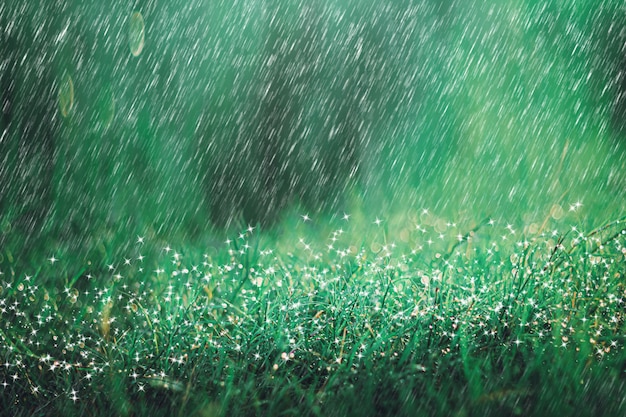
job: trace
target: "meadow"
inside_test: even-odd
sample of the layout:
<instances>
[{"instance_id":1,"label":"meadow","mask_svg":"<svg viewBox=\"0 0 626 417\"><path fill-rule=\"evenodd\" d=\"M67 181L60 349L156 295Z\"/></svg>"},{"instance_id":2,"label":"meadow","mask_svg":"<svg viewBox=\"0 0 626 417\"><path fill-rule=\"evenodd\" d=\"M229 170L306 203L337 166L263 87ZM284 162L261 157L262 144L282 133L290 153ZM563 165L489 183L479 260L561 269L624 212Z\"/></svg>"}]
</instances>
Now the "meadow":
<instances>
[{"instance_id":1,"label":"meadow","mask_svg":"<svg viewBox=\"0 0 626 417\"><path fill-rule=\"evenodd\" d=\"M626 362L624 320L626 309L626 217L589 226L577 213L576 203L559 218L519 228L493 217L457 225L423 209L399 230L391 230L388 218L362 219L345 214L324 221L296 215L279 236L250 226L201 248L165 242L149 235L130 236L126 242L101 243L79 256L63 250L41 251L28 262L15 258L7 245L0 256L0 408L3 415L247 416L420 415L473 416L623 415L626 410ZM314 235L327 230L326 239Z\"/></svg>"},{"instance_id":2,"label":"meadow","mask_svg":"<svg viewBox=\"0 0 626 417\"><path fill-rule=\"evenodd\" d=\"M287 0L92 2L8 2L0 3L0 376L0 414L12 416L463 416L626 416L626 278L626 89L625 74L626 17L622 1L539 2L535 1L475 2L447 0Z\"/></svg>"}]
</instances>

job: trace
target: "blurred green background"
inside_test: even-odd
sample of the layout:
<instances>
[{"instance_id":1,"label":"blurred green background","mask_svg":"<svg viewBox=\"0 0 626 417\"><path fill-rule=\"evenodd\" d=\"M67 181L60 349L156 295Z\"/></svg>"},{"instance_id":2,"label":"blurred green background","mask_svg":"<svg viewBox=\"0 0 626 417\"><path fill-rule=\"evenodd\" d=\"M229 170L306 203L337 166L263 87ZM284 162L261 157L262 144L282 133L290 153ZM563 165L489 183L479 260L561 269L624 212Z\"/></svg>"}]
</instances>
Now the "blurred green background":
<instances>
[{"instance_id":1,"label":"blurred green background","mask_svg":"<svg viewBox=\"0 0 626 417\"><path fill-rule=\"evenodd\" d=\"M349 213L366 227L378 216L393 225L412 221L425 207L441 216L478 221L488 215L524 224L560 217L579 201L586 216L603 220L623 211L626 180L626 10L621 1L289 0L234 0L62 1L30 2L6 0L0 4L0 88L2 103L0 126L0 245L22 254L57 246L77 251L106 242L134 240L136 235L195 243L207 242L225 229L260 223L264 229L283 230L299 213L322 219Z\"/></svg>"}]
</instances>

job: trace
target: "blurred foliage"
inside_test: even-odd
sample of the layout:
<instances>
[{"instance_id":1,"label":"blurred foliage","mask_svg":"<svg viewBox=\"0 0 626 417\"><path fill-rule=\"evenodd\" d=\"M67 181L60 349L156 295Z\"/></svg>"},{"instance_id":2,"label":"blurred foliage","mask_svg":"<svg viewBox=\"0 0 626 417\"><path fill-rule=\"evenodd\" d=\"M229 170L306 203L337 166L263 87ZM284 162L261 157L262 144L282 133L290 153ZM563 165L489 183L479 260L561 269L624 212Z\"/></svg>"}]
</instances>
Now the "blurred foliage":
<instances>
[{"instance_id":1,"label":"blurred foliage","mask_svg":"<svg viewBox=\"0 0 626 417\"><path fill-rule=\"evenodd\" d=\"M411 216L410 210L427 207L447 216L478 219L495 214L530 224L555 207L583 201L590 216L623 210L626 160L624 153L624 41L626 37L626 16L620 1L578 2L411 0L347 0L295 2L288 0L193 1L184 3L160 0L71 3L55 0L44 4L7 1L0 6L2 115L0 119L0 221L21 239L23 250L64 244L74 250L140 234L205 241L212 230L259 223L265 226L289 227L283 220L293 209L332 216L347 210L365 216Z\"/></svg>"}]
</instances>

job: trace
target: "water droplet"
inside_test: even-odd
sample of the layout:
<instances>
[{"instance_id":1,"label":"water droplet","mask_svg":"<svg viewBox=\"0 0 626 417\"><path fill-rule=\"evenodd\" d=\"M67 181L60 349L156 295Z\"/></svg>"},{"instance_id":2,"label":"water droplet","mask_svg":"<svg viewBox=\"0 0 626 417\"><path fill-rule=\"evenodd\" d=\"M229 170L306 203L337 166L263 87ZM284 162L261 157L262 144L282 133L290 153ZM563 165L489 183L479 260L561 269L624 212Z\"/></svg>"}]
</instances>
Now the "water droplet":
<instances>
[{"instance_id":1,"label":"water droplet","mask_svg":"<svg viewBox=\"0 0 626 417\"><path fill-rule=\"evenodd\" d=\"M73 81L69 73L65 73L64 77L62 79L59 87L58 96L59 108L61 113L64 118L68 117L73 107L74 101L74 88Z\"/></svg>"},{"instance_id":2,"label":"water droplet","mask_svg":"<svg viewBox=\"0 0 626 417\"><path fill-rule=\"evenodd\" d=\"M563 217L564 212L563 208L558 204L554 204L551 209L550 213L552 218L556 220L558 220Z\"/></svg>"},{"instance_id":3,"label":"water droplet","mask_svg":"<svg viewBox=\"0 0 626 417\"><path fill-rule=\"evenodd\" d=\"M143 17L140 12L133 12L130 18L129 27L129 45L131 54L136 57L140 55L144 47L145 37L145 28L144 21Z\"/></svg>"},{"instance_id":4,"label":"water droplet","mask_svg":"<svg viewBox=\"0 0 626 417\"><path fill-rule=\"evenodd\" d=\"M20 291L20 292L24 290L24 285L23 283L19 283L17 287L18 291Z\"/></svg>"}]
</instances>

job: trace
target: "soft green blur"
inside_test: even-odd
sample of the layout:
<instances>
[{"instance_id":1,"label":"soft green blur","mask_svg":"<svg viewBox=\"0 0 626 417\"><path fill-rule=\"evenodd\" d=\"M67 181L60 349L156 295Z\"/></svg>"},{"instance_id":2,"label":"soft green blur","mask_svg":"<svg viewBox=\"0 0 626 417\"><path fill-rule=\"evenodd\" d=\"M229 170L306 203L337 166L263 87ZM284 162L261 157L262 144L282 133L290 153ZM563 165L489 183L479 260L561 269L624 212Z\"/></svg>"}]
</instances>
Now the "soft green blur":
<instances>
[{"instance_id":1,"label":"soft green blur","mask_svg":"<svg viewBox=\"0 0 626 417\"><path fill-rule=\"evenodd\" d=\"M294 2L290 0L186 1L155 0L128 2L4 2L0 9L3 106L0 149L0 215L2 243L26 247L53 242L78 248L146 234L166 239L204 241L216 229L259 222L272 228L295 212L330 217L347 211L368 224L377 216L405 223L426 207L441 216L479 220L488 215L523 222L540 222L547 216L558 217L579 201L586 215L603 219L623 210L626 168L624 128L624 50L626 18L619 1L578 1L574 2L411 0L394 1L346 0ZM137 22L130 22L138 11L144 20L143 47L138 51ZM74 94L68 99L68 78Z\"/></svg>"}]
</instances>

